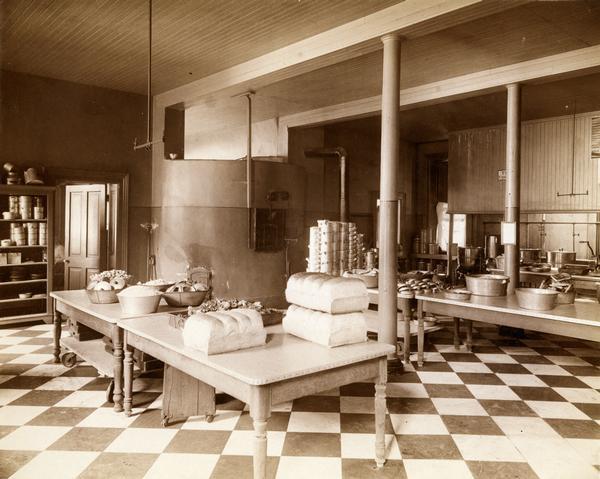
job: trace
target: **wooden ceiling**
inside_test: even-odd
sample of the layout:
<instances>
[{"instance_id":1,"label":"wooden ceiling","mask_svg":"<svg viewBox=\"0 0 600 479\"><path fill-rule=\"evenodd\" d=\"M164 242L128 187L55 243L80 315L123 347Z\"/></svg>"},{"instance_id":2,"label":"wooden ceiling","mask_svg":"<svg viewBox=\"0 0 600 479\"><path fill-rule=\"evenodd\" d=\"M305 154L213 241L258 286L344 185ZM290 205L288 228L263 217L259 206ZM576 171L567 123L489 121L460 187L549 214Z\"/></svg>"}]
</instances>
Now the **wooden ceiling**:
<instances>
[{"instance_id":1,"label":"wooden ceiling","mask_svg":"<svg viewBox=\"0 0 600 479\"><path fill-rule=\"evenodd\" d=\"M153 0L153 93L160 93L232 66L400 2L398 0ZM148 44L148 0L2 0L0 4L0 20L2 69L138 93L145 93Z\"/></svg>"},{"instance_id":2,"label":"wooden ceiling","mask_svg":"<svg viewBox=\"0 0 600 479\"><path fill-rule=\"evenodd\" d=\"M401 88L404 89L478 71L560 53L593 45L600 44L600 1L580 2L534 2L403 42L402 47L401 78ZM372 53L273 84L257 90L258 95L276 98L311 109L342 103L380 94L382 78L382 55L380 50Z\"/></svg>"},{"instance_id":3,"label":"wooden ceiling","mask_svg":"<svg viewBox=\"0 0 600 479\"><path fill-rule=\"evenodd\" d=\"M506 93L494 93L465 99L447 102L425 107L402 111L400 118L400 134L403 139L417 143L447 140L449 132L472 128L506 124ZM523 121L559 116L583 113L600 111L600 73L540 84L525 85L522 92L522 117ZM374 135L379 135L381 121L380 115L372 117L340 122L325 128L341 128L352 131L369 131Z\"/></svg>"},{"instance_id":4,"label":"wooden ceiling","mask_svg":"<svg viewBox=\"0 0 600 479\"><path fill-rule=\"evenodd\" d=\"M600 43L600 2L536 2L523 5L422 36L409 39L402 43L401 86L406 88L480 70L519 62L581 48ZM253 101L253 117L255 121L263 120L380 95L382 79L382 51L371 53L259 88L255 87L256 94ZM414 141L426 141L447 137L448 131L464 128L502 123L504 119L504 95L490 95L424 108L422 113L410 111L403 115L404 128L403 134ZM245 98L216 98L209 95L191 109L197 117L211 118L207 122L195 124L201 131L208 132L221 130L246 123ZM567 94L558 95L558 86L526 89L532 98L524 103L525 115L534 118L562 114L543 95L560 96L558 104L569 99L575 83L559 83ZM600 97L600 83L588 79L579 83L589 97L595 89Z\"/></svg>"}]
</instances>

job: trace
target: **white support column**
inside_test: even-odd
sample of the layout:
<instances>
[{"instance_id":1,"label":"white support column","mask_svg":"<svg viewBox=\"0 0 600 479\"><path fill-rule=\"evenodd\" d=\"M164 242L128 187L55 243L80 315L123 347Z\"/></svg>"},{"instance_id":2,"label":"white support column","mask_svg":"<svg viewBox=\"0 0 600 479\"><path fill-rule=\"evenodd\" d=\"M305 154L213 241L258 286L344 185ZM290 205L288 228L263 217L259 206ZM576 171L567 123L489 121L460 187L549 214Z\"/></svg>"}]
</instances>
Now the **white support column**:
<instances>
[{"instance_id":1,"label":"white support column","mask_svg":"<svg viewBox=\"0 0 600 479\"><path fill-rule=\"evenodd\" d=\"M520 209L520 149L521 119L520 115L521 91L519 84L508 84L507 89L506 171L505 198L505 209L504 222L515 223L516 227L516 244L506 244L504 248L505 263L504 272L510 279L508 286L508 294L513 294L519 283L520 260L519 241Z\"/></svg>"},{"instance_id":2,"label":"white support column","mask_svg":"<svg viewBox=\"0 0 600 479\"><path fill-rule=\"evenodd\" d=\"M381 134L380 196L379 219L379 322L378 341L397 346L397 268L398 194L397 190L399 163L399 106L400 84L400 49L401 39L399 35L392 34L382 37L383 51L382 113ZM396 359L396 355L392 354L388 359Z\"/></svg>"}]
</instances>

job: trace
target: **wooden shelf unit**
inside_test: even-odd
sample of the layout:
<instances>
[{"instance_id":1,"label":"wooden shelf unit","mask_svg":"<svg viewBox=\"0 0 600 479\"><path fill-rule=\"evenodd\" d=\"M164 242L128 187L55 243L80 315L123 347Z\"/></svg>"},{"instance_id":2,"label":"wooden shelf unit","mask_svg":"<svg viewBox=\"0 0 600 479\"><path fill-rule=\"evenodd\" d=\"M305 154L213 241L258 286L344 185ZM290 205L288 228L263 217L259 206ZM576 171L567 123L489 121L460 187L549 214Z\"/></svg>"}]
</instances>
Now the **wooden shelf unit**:
<instances>
[{"instance_id":1,"label":"wooden shelf unit","mask_svg":"<svg viewBox=\"0 0 600 479\"><path fill-rule=\"evenodd\" d=\"M34 197L38 197L44 207L45 219L0 219L0 239L10 239L11 223L16 223L23 226L27 223L46 224L46 245L0 246L0 325L20 322L30 320L47 320L52 318L52 302L49 294L52 290L52 286L54 259L54 233L53 228L55 187L46 186L20 185L0 185L0 212L9 211L9 196L31 196L32 210L35 203ZM23 279L16 281L9 281L11 270L21 267L25 272ZM18 298L19 294L28 292L35 294L44 294L44 297ZM8 258L16 253L21 253L20 262L8 264ZM45 278L31 279L31 273L43 274Z\"/></svg>"}]
</instances>

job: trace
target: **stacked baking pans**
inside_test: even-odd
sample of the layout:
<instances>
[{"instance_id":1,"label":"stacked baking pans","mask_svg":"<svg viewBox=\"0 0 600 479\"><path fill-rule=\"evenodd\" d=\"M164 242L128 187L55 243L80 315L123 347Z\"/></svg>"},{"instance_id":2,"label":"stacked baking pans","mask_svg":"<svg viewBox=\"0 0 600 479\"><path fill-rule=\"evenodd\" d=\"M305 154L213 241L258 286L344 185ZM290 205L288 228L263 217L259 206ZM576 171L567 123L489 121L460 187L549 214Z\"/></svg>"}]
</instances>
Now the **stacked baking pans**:
<instances>
[{"instance_id":1,"label":"stacked baking pans","mask_svg":"<svg viewBox=\"0 0 600 479\"><path fill-rule=\"evenodd\" d=\"M9 281L15 282L16 281L23 281L28 279L27 274L27 269L23 267L15 267L11 269L9 276Z\"/></svg>"},{"instance_id":2,"label":"stacked baking pans","mask_svg":"<svg viewBox=\"0 0 600 479\"><path fill-rule=\"evenodd\" d=\"M27 224L27 233L28 245L33 246L38 245L39 237L39 227L38 223L32 222L28 223Z\"/></svg>"},{"instance_id":3,"label":"stacked baking pans","mask_svg":"<svg viewBox=\"0 0 600 479\"><path fill-rule=\"evenodd\" d=\"M47 244L47 224L45 223L39 223L39 245L44 246L48 245Z\"/></svg>"},{"instance_id":4,"label":"stacked baking pans","mask_svg":"<svg viewBox=\"0 0 600 479\"><path fill-rule=\"evenodd\" d=\"M15 223L11 223L10 232L10 238L16 246L23 246L27 245L27 236L25 227L21 224Z\"/></svg>"},{"instance_id":5,"label":"stacked baking pans","mask_svg":"<svg viewBox=\"0 0 600 479\"><path fill-rule=\"evenodd\" d=\"M19 209L20 215L22 219L32 219L32 200L31 196L22 195L24 196L19 196Z\"/></svg>"}]
</instances>

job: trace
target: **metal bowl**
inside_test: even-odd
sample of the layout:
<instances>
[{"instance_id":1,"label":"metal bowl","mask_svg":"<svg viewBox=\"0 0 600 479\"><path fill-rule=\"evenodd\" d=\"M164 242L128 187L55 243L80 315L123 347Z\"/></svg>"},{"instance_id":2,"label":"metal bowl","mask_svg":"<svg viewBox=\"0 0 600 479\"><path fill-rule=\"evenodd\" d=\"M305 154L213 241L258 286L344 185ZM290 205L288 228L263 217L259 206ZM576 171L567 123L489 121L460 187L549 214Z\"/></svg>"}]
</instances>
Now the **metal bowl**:
<instances>
[{"instance_id":1,"label":"metal bowl","mask_svg":"<svg viewBox=\"0 0 600 479\"><path fill-rule=\"evenodd\" d=\"M467 290L463 289L457 289L453 290L449 289L451 290L443 290L442 292L443 296L447 299L456 300L469 300L471 296L471 292Z\"/></svg>"},{"instance_id":2,"label":"metal bowl","mask_svg":"<svg viewBox=\"0 0 600 479\"><path fill-rule=\"evenodd\" d=\"M466 284L467 288L473 295L486 296L505 296L506 294L509 277L504 275L494 274L477 274L475 275L466 275Z\"/></svg>"},{"instance_id":3,"label":"metal bowl","mask_svg":"<svg viewBox=\"0 0 600 479\"><path fill-rule=\"evenodd\" d=\"M515 291L519 307L524 309L540 311L545 311L553 309L557 305L558 292L550 289L532 288L517 288Z\"/></svg>"},{"instance_id":4,"label":"metal bowl","mask_svg":"<svg viewBox=\"0 0 600 479\"><path fill-rule=\"evenodd\" d=\"M186 291L184 292L168 292L162 293L162 295L169 306L173 307L177 307L198 306L203 302L207 295L209 291Z\"/></svg>"}]
</instances>

